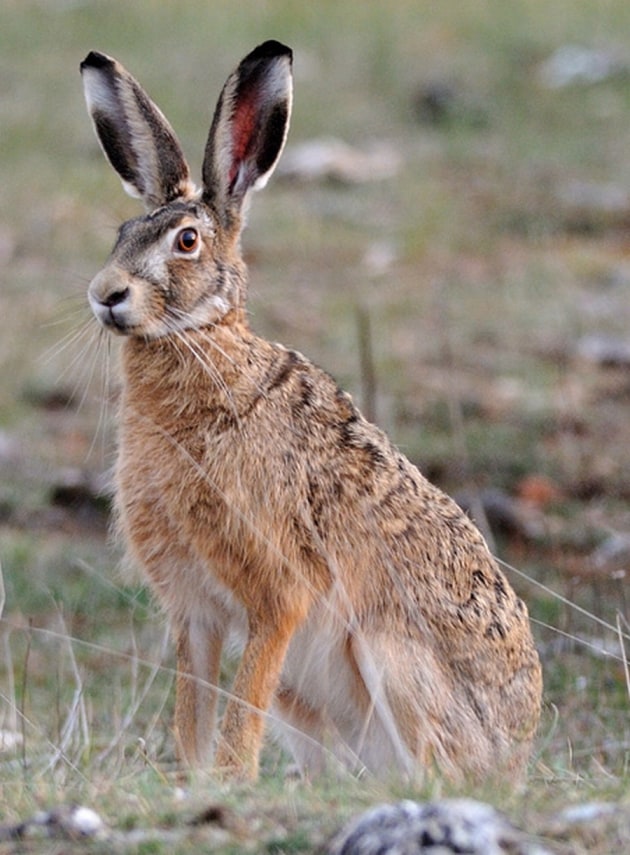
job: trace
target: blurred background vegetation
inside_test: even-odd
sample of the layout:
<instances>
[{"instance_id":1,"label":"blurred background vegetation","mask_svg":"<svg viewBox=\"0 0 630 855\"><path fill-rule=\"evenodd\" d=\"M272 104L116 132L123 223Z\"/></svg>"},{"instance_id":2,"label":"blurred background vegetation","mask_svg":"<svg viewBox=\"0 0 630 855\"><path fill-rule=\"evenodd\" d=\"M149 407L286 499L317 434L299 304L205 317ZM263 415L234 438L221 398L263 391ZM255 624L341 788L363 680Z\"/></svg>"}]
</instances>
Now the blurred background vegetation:
<instances>
[{"instance_id":1,"label":"blurred background vegetation","mask_svg":"<svg viewBox=\"0 0 630 855\"><path fill-rule=\"evenodd\" d=\"M276 178L253 203L244 245L250 267L252 324L258 332L297 348L328 369L424 471L472 510L529 606L546 671L547 707L531 783L543 799L553 784L624 792L630 759L629 701L618 624L628 637L628 564L630 560L630 241L630 5L624 0L513 0L345 2L118 2L3 0L0 12L0 552L7 598L0 630L4 645L0 729L16 738L0 757L0 802L16 817L31 799L45 803L60 786L79 791L86 780L104 792L116 777L135 795L170 758L171 659L163 642L163 626L144 591L117 570L117 552L106 540L107 502L101 493L112 458L116 390L115 345L100 347L83 294L108 253L119 222L140 212L103 159L85 110L77 65L91 48L116 56L138 78L172 121L197 175L209 123L222 82L241 57L267 37L282 40L294 48L295 104L289 144ZM14 783L27 766L36 793ZM283 761L270 752L269 771L280 769Z\"/></svg>"}]
</instances>

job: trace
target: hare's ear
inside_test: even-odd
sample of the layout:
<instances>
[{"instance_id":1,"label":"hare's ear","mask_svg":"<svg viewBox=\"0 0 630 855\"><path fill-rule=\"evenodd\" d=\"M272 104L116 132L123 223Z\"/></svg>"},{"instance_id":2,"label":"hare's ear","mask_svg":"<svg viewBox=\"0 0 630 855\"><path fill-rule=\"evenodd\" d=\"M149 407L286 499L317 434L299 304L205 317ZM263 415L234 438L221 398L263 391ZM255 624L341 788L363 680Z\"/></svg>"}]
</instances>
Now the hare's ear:
<instances>
[{"instance_id":1,"label":"hare's ear","mask_svg":"<svg viewBox=\"0 0 630 855\"><path fill-rule=\"evenodd\" d=\"M292 51L277 41L267 41L245 57L226 82L217 105L206 146L203 167L203 199L229 224L239 214L248 191L264 186L279 158L287 136L292 100Z\"/></svg>"},{"instance_id":2,"label":"hare's ear","mask_svg":"<svg viewBox=\"0 0 630 855\"><path fill-rule=\"evenodd\" d=\"M91 52L80 65L87 105L100 143L108 159L121 178L124 188L130 195L141 198L149 210L178 198L191 195L195 190L183 152L172 128L162 113L132 76L114 59L97 52Z\"/></svg>"}]
</instances>

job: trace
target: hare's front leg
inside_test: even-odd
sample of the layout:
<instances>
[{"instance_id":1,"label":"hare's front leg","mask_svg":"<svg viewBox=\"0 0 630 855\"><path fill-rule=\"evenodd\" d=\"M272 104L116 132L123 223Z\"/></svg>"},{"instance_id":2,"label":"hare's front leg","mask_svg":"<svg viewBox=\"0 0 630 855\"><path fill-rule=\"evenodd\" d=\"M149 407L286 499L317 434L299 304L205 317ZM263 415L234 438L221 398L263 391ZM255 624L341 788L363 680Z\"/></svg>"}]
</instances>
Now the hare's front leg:
<instances>
[{"instance_id":1,"label":"hare's front leg","mask_svg":"<svg viewBox=\"0 0 630 855\"><path fill-rule=\"evenodd\" d=\"M264 728L264 715L269 709L278 685L288 646L301 619L284 616L281 622L273 623L250 620L249 637L236 674L231 697L225 709L217 751L215 764L219 772L227 776L255 780L258 774L258 766Z\"/></svg>"},{"instance_id":2,"label":"hare's front leg","mask_svg":"<svg viewBox=\"0 0 630 855\"><path fill-rule=\"evenodd\" d=\"M201 620L191 619L175 628L177 665L175 720L175 732L180 758L189 766L197 767L210 759L215 726L218 697L217 689L220 673L220 664L224 633L223 628L216 624L207 625Z\"/></svg>"}]
</instances>

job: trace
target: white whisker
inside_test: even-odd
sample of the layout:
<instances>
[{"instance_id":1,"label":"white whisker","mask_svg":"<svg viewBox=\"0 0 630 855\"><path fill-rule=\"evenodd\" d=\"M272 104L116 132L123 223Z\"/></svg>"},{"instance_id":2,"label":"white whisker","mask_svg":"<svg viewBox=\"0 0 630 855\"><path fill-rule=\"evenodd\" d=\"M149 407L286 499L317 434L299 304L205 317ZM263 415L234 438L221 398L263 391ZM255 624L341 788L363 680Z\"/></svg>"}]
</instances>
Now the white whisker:
<instances>
[{"instance_id":1,"label":"white whisker","mask_svg":"<svg viewBox=\"0 0 630 855\"><path fill-rule=\"evenodd\" d=\"M236 423L240 426L240 417L231 392L219 370L211 361L208 356L192 337L184 331L180 329L173 329L170 334L186 348L223 394L235 418Z\"/></svg>"},{"instance_id":2,"label":"white whisker","mask_svg":"<svg viewBox=\"0 0 630 855\"><path fill-rule=\"evenodd\" d=\"M38 358L46 364L59 357L62 353L81 339L94 324L94 319L90 318L78 327L70 331L53 345L45 350Z\"/></svg>"},{"instance_id":3,"label":"white whisker","mask_svg":"<svg viewBox=\"0 0 630 855\"><path fill-rule=\"evenodd\" d=\"M98 416L93 438L87 453L88 459L94 451L99 435L101 438L101 458L105 459L106 430L109 398L111 350L112 343L111 337L100 327L97 341L96 354L96 360L98 357L98 352L104 348L104 358L101 367L101 387L99 397L99 407Z\"/></svg>"},{"instance_id":4,"label":"white whisker","mask_svg":"<svg viewBox=\"0 0 630 855\"><path fill-rule=\"evenodd\" d=\"M86 330L83 335L74 342L73 345L80 345L81 339L85 339L81 344L79 349L75 352L64 367L57 376L57 382L59 383L67 377L75 377L70 395L70 399L74 400L77 396L79 388L83 386L83 377L85 372L86 362L86 358L92 358L94 351L94 341L93 330ZM86 332L88 336L86 339Z\"/></svg>"},{"instance_id":5,"label":"white whisker","mask_svg":"<svg viewBox=\"0 0 630 855\"><path fill-rule=\"evenodd\" d=\"M63 316L53 320L48 321L41 324L41 328L44 329L52 328L64 325L74 319L86 316L86 308L84 304L69 312L65 312Z\"/></svg>"},{"instance_id":6,"label":"white whisker","mask_svg":"<svg viewBox=\"0 0 630 855\"><path fill-rule=\"evenodd\" d=\"M99 364L99 344L102 340L102 331L99 329L96 341L96 347L94 347L94 336L89 340L61 376L67 372L70 367L80 364L82 369L80 375L78 375L70 396L72 400L76 400L79 395L79 391L81 386L83 387L76 405L77 413L82 410L89 394L91 385L96 371ZM87 353L88 359L83 360Z\"/></svg>"}]
</instances>

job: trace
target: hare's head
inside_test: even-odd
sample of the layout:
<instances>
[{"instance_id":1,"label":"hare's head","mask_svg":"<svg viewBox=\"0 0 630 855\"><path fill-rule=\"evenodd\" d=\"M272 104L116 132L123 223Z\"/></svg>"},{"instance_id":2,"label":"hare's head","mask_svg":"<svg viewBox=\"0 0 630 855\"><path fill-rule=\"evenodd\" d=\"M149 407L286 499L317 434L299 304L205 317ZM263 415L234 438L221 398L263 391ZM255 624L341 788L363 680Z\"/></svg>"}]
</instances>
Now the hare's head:
<instances>
[{"instance_id":1,"label":"hare's head","mask_svg":"<svg viewBox=\"0 0 630 855\"><path fill-rule=\"evenodd\" d=\"M129 194L143 200L147 213L122 224L109 261L89 285L89 302L99 322L118 333L152 339L178 330L201 327L218 322L235 309L241 309L244 299L244 274L239 245L244 208L250 191L264 186L279 158L287 135L291 106L291 50L278 42L267 41L249 54L229 77L220 95L206 144L200 190L193 183L182 149L168 121L132 76L116 60L92 51L81 64L86 100L101 146Z\"/></svg>"}]
</instances>

